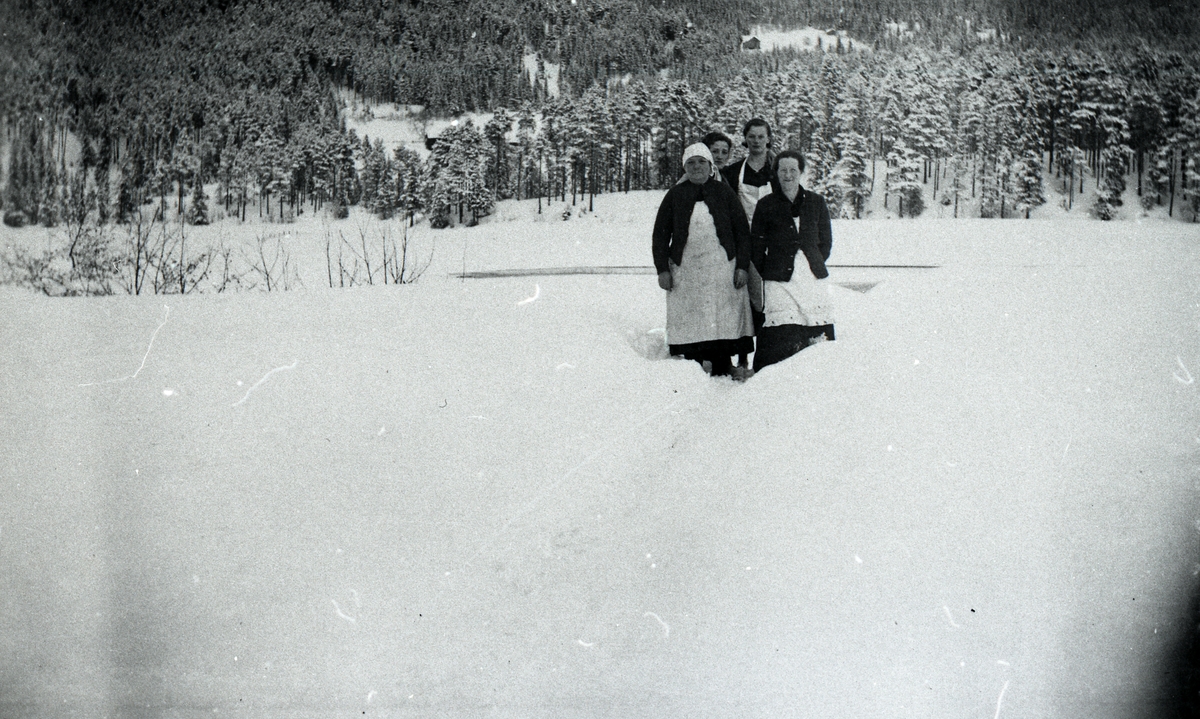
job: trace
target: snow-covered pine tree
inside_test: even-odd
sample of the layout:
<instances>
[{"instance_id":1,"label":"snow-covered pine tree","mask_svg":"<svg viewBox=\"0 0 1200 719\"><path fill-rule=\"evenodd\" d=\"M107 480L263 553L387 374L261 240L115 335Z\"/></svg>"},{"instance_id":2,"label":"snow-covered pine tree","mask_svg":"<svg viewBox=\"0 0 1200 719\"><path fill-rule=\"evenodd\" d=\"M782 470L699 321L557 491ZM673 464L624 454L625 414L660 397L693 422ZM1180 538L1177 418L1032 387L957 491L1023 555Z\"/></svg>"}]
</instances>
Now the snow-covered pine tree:
<instances>
[{"instance_id":1,"label":"snow-covered pine tree","mask_svg":"<svg viewBox=\"0 0 1200 719\"><path fill-rule=\"evenodd\" d=\"M1043 186L1042 145L1032 88L1025 86L1022 98L1023 104L1019 106L1015 119L1017 149L1019 153L1013 162L1010 172L1014 207L1018 212L1024 212L1026 219L1030 217L1031 210L1046 203Z\"/></svg>"},{"instance_id":2,"label":"snow-covered pine tree","mask_svg":"<svg viewBox=\"0 0 1200 719\"><path fill-rule=\"evenodd\" d=\"M1192 222L1200 222L1200 91L1183 102L1180 112L1180 126L1175 135L1175 142L1184 158L1181 163L1180 187L1184 201L1189 205Z\"/></svg>"},{"instance_id":3,"label":"snow-covered pine tree","mask_svg":"<svg viewBox=\"0 0 1200 719\"><path fill-rule=\"evenodd\" d=\"M1111 220L1116 216L1117 208L1122 204L1121 195L1125 188L1125 184L1123 176L1123 160L1113 148L1106 147L1100 151L1099 172L1095 202L1093 209L1097 217L1103 220Z\"/></svg>"},{"instance_id":4,"label":"snow-covered pine tree","mask_svg":"<svg viewBox=\"0 0 1200 719\"><path fill-rule=\"evenodd\" d=\"M518 149L516 188L516 195L518 199L529 199L534 193L535 173L537 169L537 156L536 147L537 125L533 109L531 103L524 103L520 108L516 117Z\"/></svg>"},{"instance_id":5,"label":"snow-covered pine tree","mask_svg":"<svg viewBox=\"0 0 1200 719\"><path fill-rule=\"evenodd\" d=\"M1129 144L1134 154L1134 170L1136 174L1136 188L1141 204L1147 209L1155 204L1153 199L1146 201L1147 189L1145 183L1147 172L1152 164L1154 149L1163 142L1163 125L1164 117L1162 95L1144 82L1140 82L1131 92L1129 104L1126 110L1126 117L1130 137Z\"/></svg>"},{"instance_id":6,"label":"snow-covered pine tree","mask_svg":"<svg viewBox=\"0 0 1200 719\"><path fill-rule=\"evenodd\" d=\"M848 89L844 71L845 60L839 55L826 55L821 58L819 80L813 83L810 89L815 108L814 112L824 133L825 139L836 144L835 137L845 130L845 122L839 120L835 117L840 106L850 104L845 102Z\"/></svg>"},{"instance_id":7,"label":"snow-covered pine tree","mask_svg":"<svg viewBox=\"0 0 1200 719\"><path fill-rule=\"evenodd\" d=\"M592 196L597 192L603 192L603 177L607 176L607 150L613 143L607 139L613 136L608 105L603 90L595 86L583 93L577 103L580 119L578 164L582 172L579 179L578 188L581 198L587 193L589 200L589 210L594 208Z\"/></svg>"},{"instance_id":8,"label":"snow-covered pine tree","mask_svg":"<svg viewBox=\"0 0 1200 719\"><path fill-rule=\"evenodd\" d=\"M914 150L907 145L903 139L895 139L888 157L887 191L897 197L897 214L901 217L918 217L924 209L922 185L923 158Z\"/></svg>"},{"instance_id":9,"label":"snow-covered pine tree","mask_svg":"<svg viewBox=\"0 0 1200 719\"><path fill-rule=\"evenodd\" d=\"M394 163L395 167L394 180L395 186L396 210L402 218L412 224L415 213L420 209L421 187L421 182L423 174L423 162L417 153L402 146L398 146L394 151Z\"/></svg>"},{"instance_id":10,"label":"snow-covered pine tree","mask_svg":"<svg viewBox=\"0 0 1200 719\"><path fill-rule=\"evenodd\" d=\"M1169 193L1171 182L1174 156L1176 151L1174 145L1168 141L1156 147L1150 159L1147 174L1147 186L1144 190L1142 200L1143 208L1148 210L1155 205L1160 205L1164 202L1163 197Z\"/></svg>"},{"instance_id":11,"label":"snow-covered pine tree","mask_svg":"<svg viewBox=\"0 0 1200 719\"><path fill-rule=\"evenodd\" d=\"M173 150L169 167L170 176L177 189L177 201L176 210L179 217L186 217L184 198L188 186L193 183L200 171L201 165L200 149L194 141L185 140L178 143Z\"/></svg>"},{"instance_id":12,"label":"snow-covered pine tree","mask_svg":"<svg viewBox=\"0 0 1200 719\"><path fill-rule=\"evenodd\" d=\"M1007 78L994 77L984 82L980 93L989 109L984 113L978 135L978 165L980 172L980 217L1005 217L1007 201L1011 195L1011 172L1017 133L1018 96L1011 80Z\"/></svg>"},{"instance_id":13,"label":"snow-covered pine tree","mask_svg":"<svg viewBox=\"0 0 1200 719\"><path fill-rule=\"evenodd\" d=\"M7 213L22 213L23 219L14 221L37 223L38 219L39 202L48 164L43 144L27 129L18 126L13 133L10 148L9 170L4 203Z\"/></svg>"},{"instance_id":14,"label":"snow-covered pine tree","mask_svg":"<svg viewBox=\"0 0 1200 719\"><path fill-rule=\"evenodd\" d=\"M1045 199L1043 186L1041 157L1040 153L1028 148L1013 164L1012 170L1013 202L1016 210L1024 212L1028 220L1031 209L1045 204Z\"/></svg>"},{"instance_id":15,"label":"snow-covered pine tree","mask_svg":"<svg viewBox=\"0 0 1200 719\"><path fill-rule=\"evenodd\" d=\"M831 204L830 211L838 217L860 219L871 192L870 186L871 178L867 168L870 157L866 137L850 129L838 135L835 142L840 151L840 156L833 168L831 184L836 188L836 195L839 200L836 211Z\"/></svg>"},{"instance_id":16,"label":"snow-covered pine tree","mask_svg":"<svg viewBox=\"0 0 1200 719\"><path fill-rule=\"evenodd\" d=\"M207 202L208 197L204 190L202 179L197 177L193 187L193 191L190 204L187 210L187 223L194 225L208 225L210 222L210 216Z\"/></svg>"},{"instance_id":17,"label":"snow-covered pine tree","mask_svg":"<svg viewBox=\"0 0 1200 719\"><path fill-rule=\"evenodd\" d=\"M488 160L487 143L481 132L474 127L472 122L468 119L460 129L459 137L454 142L461 147L462 164L459 171L461 199L472 213L471 225L491 213L495 202L495 193L486 181L486 168Z\"/></svg>"},{"instance_id":18,"label":"snow-covered pine tree","mask_svg":"<svg viewBox=\"0 0 1200 719\"><path fill-rule=\"evenodd\" d=\"M512 128L514 117L504 108L499 108L494 113L492 118L485 124L483 132L490 149L489 157L488 178L489 186L493 188L497 197L506 199L513 196L510 180L507 134Z\"/></svg>"},{"instance_id":19,"label":"snow-covered pine tree","mask_svg":"<svg viewBox=\"0 0 1200 719\"><path fill-rule=\"evenodd\" d=\"M903 126L909 112L907 94L909 87L907 76L900 69L892 68L878 85L873 102L877 113L876 120L876 127L879 134L879 150L886 157L891 157L894 142L904 137Z\"/></svg>"},{"instance_id":20,"label":"snow-covered pine tree","mask_svg":"<svg viewBox=\"0 0 1200 719\"><path fill-rule=\"evenodd\" d=\"M1185 170L1182 186L1182 194L1190 209L1192 222L1200 222L1200 153L1200 147L1190 153L1184 166Z\"/></svg>"},{"instance_id":21,"label":"snow-covered pine tree","mask_svg":"<svg viewBox=\"0 0 1200 719\"><path fill-rule=\"evenodd\" d=\"M382 140L378 137L373 144L368 136L364 135L359 150L361 193L360 201L366 208L377 212L381 209L378 202L381 190L385 187L388 181L390 172L389 164ZM385 208L384 213L391 211Z\"/></svg>"},{"instance_id":22,"label":"snow-covered pine tree","mask_svg":"<svg viewBox=\"0 0 1200 719\"><path fill-rule=\"evenodd\" d=\"M686 146L703 135L701 121L700 100L687 81L664 81L659 83L657 93L659 103L660 132L656 133L655 147L659 184L668 186L676 181L681 173L680 159Z\"/></svg>"},{"instance_id":23,"label":"snow-covered pine tree","mask_svg":"<svg viewBox=\"0 0 1200 719\"><path fill-rule=\"evenodd\" d=\"M451 147L449 133L444 134L435 142L424 166L424 174L421 184L423 191L422 204L430 215L430 226L435 229L441 229L450 226L451 203L455 201L451 181Z\"/></svg>"},{"instance_id":24,"label":"snow-covered pine tree","mask_svg":"<svg viewBox=\"0 0 1200 719\"><path fill-rule=\"evenodd\" d=\"M469 119L448 129L434 146L425 166L425 174L422 181L425 197L424 205L431 214L431 226L437 229L448 226L452 211L459 211L460 219L465 219L461 211L464 207L472 211L474 221L490 212L494 203L494 196L485 179L488 157L486 140Z\"/></svg>"},{"instance_id":25,"label":"snow-covered pine tree","mask_svg":"<svg viewBox=\"0 0 1200 719\"><path fill-rule=\"evenodd\" d=\"M567 101L551 99L541 105L541 122L538 135L540 143L540 174L544 181L540 186L549 200L556 196L565 197L566 188L565 183L566 128L570 106Z\"/></svg>"},{"instance_id":26,"label":"snow-covered pine tree","mask_svg":"<svg viewBox=\"0 0 1200 719\"><path fill-rule=\"evenodd\" d=\"M819 112L818 102L819 94L813 86L815 78L800 63L794 63L779 77L784 90L778 97L776 115L779 124L774 128L776 136L775 150L791 149L808 153L820 161L823 166L810 169L810 173L817 169L824 180L836 159L836 155L831 153L833 128L824 128L823 112Z\"/></svg>"},{"instance_id":27,"label":"snow-covered pine tree","mask_svg":"<svg viewBox=\"0 0 1200 719\"><path fill-rule=\"evenodd\" d=\"M1098 217L1105 220L1112 219L1116 213L1115 208L1122 206L1122 195L1126 187L1125 177L1132 152L1127 143L1129 134L1126 122L1123 118L1112 115L1103 115L1101 127L1102 135L1102 148L1098 167L1097 192L1095 211Z\"/></svg>"},{"instance_id":28,"label":"snow-covered pine tree","mask_svg":"<svg viewBox=\"0 0 1200 719\"><path fill-rule=\"evenodd\" d=\"M809 189L823 196L829 205L831 214L837 216L843 199L841 191L833 176L833 171L838 159L837 149L834 144L825 140L821 135L817 134L812 137L809 150L806 154L806 168L808 177Z\"/></svg>"},{"instance_id":29,"label":"snow-covered pine tree","mask_svg":"<svg viewBox=\"0 0 1200 719\"><path fill-rule=\"evenodd\" d=\"M931 166L935 159L944 155L948 149L947 139L951 133L948 105L941 87L944 83L938 78L933 76L922 68L911 76L910 95L908 99L909 111L900 124L900 132L906 143L921 159L924 166ZM922 172L922 183L928 179L928 173Z\"/></svg>"},{"instance_id":30,"label":"snow-covered pine tree","mask_svg":"<svg viewBox=\"0 0 1200 719\"><path fill-rule=\"evenodd\" d=\"M729 80L725 86L723 94L723 102L716 110L716 127L724 129L734 141L730 161L734 161L744 154L740 152L741 130L745 122L755 116L756 108L761 107L761 96L756 82L750 75L748 70L744 70Z\"/></svg>"},{"instance_id":31,"label":"snow-covered pine tree","mask_svg":"<svg viewBox=\"0 0 1200 719\"><path fill-rule=\"evenodd\" d=\"M1006 210L1006 206L1012 193L1012 170L1013 160L1011 152L1007 146L1000 145L992 155L986 155L980 163L980 218L1004 218Z\"/></svg>"},{"instance_id":32,"label":"snow-covered pine tree","mask_svg":"<svg viewBox=\"0 0 1200 719\"><path fill-rule=\"evenodd\" d=\"M384 163L376 177L377 185L374 197L370 203L363 202L366 207L374 212L379 219L390 219L396 214L399 203L399 193L397 173L395 164L389 160Z\"/></svg>"},{"instance_id":33,"label":"snow-covered pine tree","mask_svg":"<svg viewBox=\"0 0 1200 719\"><path fill-rule=\"evenodd\" d=\"M943 205L953 205L953 218L959 217L960 205L969 195L969 187L968 176L970 172L970 161L965 153L953 152L947 161L946 170L947 176L941 190L941 201Z\"/></svg>"}]
</instances>

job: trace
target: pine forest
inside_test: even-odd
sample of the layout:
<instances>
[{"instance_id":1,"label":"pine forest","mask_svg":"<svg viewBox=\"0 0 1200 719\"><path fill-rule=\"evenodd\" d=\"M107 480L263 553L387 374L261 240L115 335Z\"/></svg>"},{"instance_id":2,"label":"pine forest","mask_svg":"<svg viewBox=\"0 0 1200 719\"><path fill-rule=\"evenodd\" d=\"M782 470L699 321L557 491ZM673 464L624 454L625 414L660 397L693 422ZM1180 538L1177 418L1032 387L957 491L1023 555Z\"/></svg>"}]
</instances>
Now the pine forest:
<instances>
[{"instance_id":1,"label":"pine forest","mask_svg":"<svg viewBox=\"0 0 1200 719\"><path fill-rule=\"evenodd\" d=\"M1200 72L1194 3L1036 3L1031 0L734 2L665 0L456 0L397 2L378 0L125 0L107 3L6 0L0 7L0 122L7 150L0 164L0 207L8 224L130 223L142 216L207 223L219 204L227 218L329 210L338 218L358 204L384 217L427 218L434 227L486 215L498 199L568 198L667 187L678 179L681 149L715 128L738 140L744 120L760 115L775 129L773 147L800 149L809 159L809 180L841 218L858 218L872 192L902 216L917 216L929 200L957 209L969 197L977 217L1025 217L1055 190L1069 204L1090 188L1095 216L1108 220L1131 182L1145 208L1160 205L1186 222L1200 218ZM360 136L344 122L347 95L356 103L388 103L443 117L462 117L423 153ZM757 24L820 27L842 32L835 47L757 51L743 50L741 39ZM467 113L487 113L487 122L472 122ZM553 89L546 68L558 68Z\"/></svg>"}]
</instances>

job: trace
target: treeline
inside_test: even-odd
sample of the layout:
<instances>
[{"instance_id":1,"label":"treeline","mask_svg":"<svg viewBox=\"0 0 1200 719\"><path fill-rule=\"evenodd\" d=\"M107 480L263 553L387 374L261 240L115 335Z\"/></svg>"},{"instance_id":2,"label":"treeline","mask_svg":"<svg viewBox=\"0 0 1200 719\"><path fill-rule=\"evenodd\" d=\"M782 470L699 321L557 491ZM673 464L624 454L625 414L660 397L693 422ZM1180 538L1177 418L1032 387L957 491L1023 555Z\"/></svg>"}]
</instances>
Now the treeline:
<instances>
[{"instance_id":1,"label":"treeline","mask_svg":"<svg viewBox=\"0 0 1200 719\"><path fill-rule=\"evenodd\" d=\"M983 215L1001 215L1037 205L1047 171L1061 183L1070 203L1090 177L1100 183L1107 207L1119 201L1121 179L1131 170L1174 213L1178 199L1194 204L1197 152L1197 54L1137 44L1107 50L1046 50L1010 42L941 47L912 42L896 52L884 41L875 53L734 53L739 29L749 19L775 19L785 4L538 0L384 3L382 0L309 0L283 5L263 0L120 0L108 3L13 0L0 6L6 41L0 48L0 118L10 147L3 210L49 225L91 206L101 221L126 219L150 202L163 217L173 204L176 212L196 222L206 221L213 202L242 218L252 204L260 214L333 206L337 215L361 201L381 213L425 213L443 224L454 211L478 216L500 197L565 197L570 194L662 187L677 179L677 159L685 144L715 127L734 133L748 116L766 116L778 130L778 142L809 152L819 188L848 216L858 216L864 203L864 174L883 156L891 168L881 185L905 215L927 194L917 190L931 183L936 200L957 203L964 193L981 198ZM347 133L339 116L343 87L372 100L423 101L434 107L503 109L486 128L462 125L444 139L427 162L413 155L391 156L366 139ZM786 5L813 14L833 11L858 23L881 14L934 12L916 0L870 5L831 1ZM521 59L528 48L563 65L561 99L547 95L535 77L520 77ZM77 168L68 168L68 131L83 144ZM219 183L219 197L206 198L204 184ZM1016 16L1017 0L995 6ZM668 67L667 80L651 70Z\"/></svg>"},{"instance_id":2,"label":"treeline","mask_svg":"<svg viewBox=\"0 0 1200 719\"><path fill-rule=\"evenodd\" d=\"M414 170L415 157L389 159L380 144L373 149L372 177L407 178L385 196L364 192L368 206L382 213L428 212L441 225L452 209L466 203L479 215L498 197L575 199L596 193L667 187L679 178L682 149L713 128L722 129L734 137L747 117L762 116L774 126L774 147L800 149L809 157L810 180L839 217L858 218L872 192L884 192L884 202L903 216L920 215L927 197L965 213L967 203L983 217L1028 216L1031 209L1045 203L1049 189L1063 193L1069 209L1087 189L1096 199L1089 209L1104 220L1113 217L1132 174L1145 209L1163 204L1171 215L1186 205L1189 219L1200 218L1200 67L1179 55L1145 50L1120 57L1011 51L992 47L968 55L914 49L902 54L801 54L783 67L741 74L727 81L696 84L683 80L636 81L618 90L594 87L576 98L525 104L515 112L499 111L483 129L465 123L443 137L422 173ZM887 172L875 177L876 158L886 160ZM421 189L421 183L437 182L444 190Z\"/></svg>"},{"instance_id":3,"label":"treeline","mask_svg":"<svg viewBox=\"0 0 1200 719\"><path fill-rule=\"evenodd\" d=\"M578 97L546 99L496 111L482 128L462 121L440 137L426 160L407 148L389 152L381 142L339 130L333 101L314 84L297 88L306 115L290 104L268 105L269 98L226 105L217 122L128 137L117 148L86 141L80 170L68 173L50 133L17 125L4 207L22 211L28 220L52 224L68 212L95 211L100 221L125 220L148 202L162 218L170 209L191 222L207 222L210 202L223 203L226 214L245 218L248 207L275 217L333 205L336 217L359 203L384 217L426 215L436 227L485 215L498 198L574 199L598 193L666 187L678 179L681 150L714 127L735 137L747 117L764 116L775 129L775 146L803 150L809 158L811 180L839 217L860 218L870 193L883 192L885 203L905 216L919 215L927 198L958 209L967 200L983 216L1013 216L1044 203L1050 182L1071 203L1088 188L1096 190L1095 214L1113 217L1131 173L1146 208L1163 203L1171 215L1186 206L1193 220L1200 214L1200 67L1186 55L1145 50L1120 55L1055 53L986 46L969 55L912 48L904 53L796 53L784 64L765 61L725 81L637 80L621 86L593 86ZM888 172L875 177L876 158L886 159ZM203 186L217 182L218 197L207 198Z\"/></svg>"}]
</instances>

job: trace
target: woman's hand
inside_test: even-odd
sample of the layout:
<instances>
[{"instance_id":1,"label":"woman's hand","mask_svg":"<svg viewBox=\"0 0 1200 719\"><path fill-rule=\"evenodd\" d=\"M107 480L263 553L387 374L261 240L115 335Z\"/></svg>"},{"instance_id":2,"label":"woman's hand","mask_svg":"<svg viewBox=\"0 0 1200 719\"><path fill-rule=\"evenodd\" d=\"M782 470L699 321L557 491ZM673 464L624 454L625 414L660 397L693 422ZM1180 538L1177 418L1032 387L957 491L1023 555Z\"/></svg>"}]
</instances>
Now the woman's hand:
<instances>
[{"instance_id":1,"label":"woman's hand","mask_svg":"<svg viewBox=\"0 0 1200 719\"><path fill-rule=\"evenodd\" d=\"M734 276L734 282L735 288L741 289L747 285L749 276L748 271L741 269L736 269Z\"/></svg>"},{"instance_id":2,"label":"woman's hand","mask_svg":"<svg viewBox=\"0 0 1200 719\"><path fill-rule=\"evenodd\" d=\"M670 271L665 271L658 274L658 283L661 289L668 291L672 290L673 284L672 276Z\"/></svg>"}]
</instances>

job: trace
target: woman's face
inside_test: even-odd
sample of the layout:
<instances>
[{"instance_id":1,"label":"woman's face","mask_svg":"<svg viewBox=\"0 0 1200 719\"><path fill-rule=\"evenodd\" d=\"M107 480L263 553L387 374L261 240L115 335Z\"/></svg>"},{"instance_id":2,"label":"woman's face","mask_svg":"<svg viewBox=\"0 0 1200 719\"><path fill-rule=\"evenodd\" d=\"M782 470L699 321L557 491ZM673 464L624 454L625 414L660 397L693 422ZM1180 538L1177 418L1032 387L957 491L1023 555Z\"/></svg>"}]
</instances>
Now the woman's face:
<instances>
[{"instance_id":1,"label":"woman's face","mask_svg":"<svg viewBox=\"0 0 1200 719\"><path fill-rule=\"evenodd\" d=\"M799 167L799 163L795 158L787 157L780 160L777 173L781 186L786 190L790 190L798 188L802 172Z\"/></svg>"},{"instance_id":2,"label":"woman's face","mask_svg":"<svg viewBox=\"0 0 1200 719\"><path fill-rule=\"evenodd\" d=\"M757 125L750 128L748 132L744 135L745 144L750 154L757 157L765 154L770 143L770 138L768 134L767 128L760 125Z\"/></svg>"},{"instance_id":3,"label":"woman's face","mask_svg":"<svg viewBox=\"0 0 1200 719\"><path fill-rule=\"evenodd\" d=\"M731 149L728 143L721 141L716 141L709 148L714 160L714 165L719 168L724 167L727 162Z\"/></svg>"},{"instance_id":4,"label":"woman's face","mask_svg":"<svg viewBox=\"0 0 1200 719\"><path fill-rule=\"evenodd\" d=\"M706 159L702 157L694 155L684 163L685 171L688 180L697 184L702 184L708 180L711 175L712 164Z\"/></svg>"}]
</instances>

